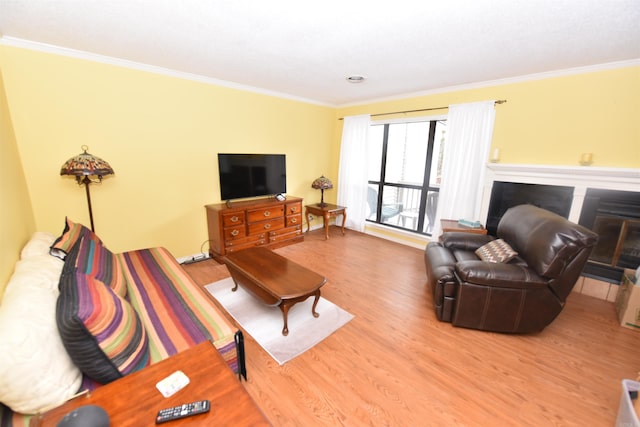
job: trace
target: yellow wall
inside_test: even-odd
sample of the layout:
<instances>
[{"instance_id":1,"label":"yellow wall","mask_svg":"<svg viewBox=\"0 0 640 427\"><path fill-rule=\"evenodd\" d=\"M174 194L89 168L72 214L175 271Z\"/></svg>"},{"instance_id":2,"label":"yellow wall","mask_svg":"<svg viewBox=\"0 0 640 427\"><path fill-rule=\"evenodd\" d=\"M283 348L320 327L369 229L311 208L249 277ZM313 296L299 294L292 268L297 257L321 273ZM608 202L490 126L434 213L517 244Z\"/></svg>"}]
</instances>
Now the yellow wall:
<instances>
[{"instance_id":1,"label":"yellow wall","mask_svg":"<svg viewBox=\"0 0 640 427\"><path fill-rule=\"evenodd\" d=\"M204 205L220 201L216 159L217 152L266 152L287 154L288 192L313 203L319 199L318 191L310 188L311 181L322 173L337 182L342 122L336 119L347 115L405 110L492 99L507 99L508 103L498 106L493 146L500 148L502 163L576 165L582 152L594 152L594 166L640 167L640 67L631 67L436 94L335 109L76 58L0 45L0 68L4 81L4 95L0 101L2 132L2 177L0 200L4 206L14 205L0 227L16 234L2 245L3 261L11 266L20 248L34 229L59 234L65 216L89 224L84 190L71 179L58 176L60 167L68 158L80 153L82 144L90 146L90 152L109 161L117 175L91 187L96 231L115 252L162 244L179 257L208 249ZM326 201L335 201L336 189L325 192Z\"/></svg>"},{"instance_id":2,"label":"yellow wall","mask_svg":"<svg viewBox=\"0 0 640 427\"><path fill-rule=\"evenodd\" d=\"M36 225L39 230L61 233L65 215L89 225L85 192L72 179L59 176L60 167L68 158L80 153L83 143L90 147L89 152L108 161L115 170L115 176L105 179L102 184L90 186L96 232L115 252L150 246L164 245L177 257L208 250L204 205L220 201L217 165L217 152L258 152L287 154L287 193L315 201L320 195L310 187L311 181L327 170L333 159L332 146L335 121L335 109L90 61L5 46L0 47L9 103L17 141L32 199Z\"/></svg>"},{"instance_id":3,"label":"yellow wall","mask_svg":"<svg viewBox=\"0 0 640 427\"><path fill-rule=\"evenodd\" d=\"M0 297L14 269L14 265L18 258L21 249L36 229L28 191L17 147L5 94L5 87L2 72L2 57L0 57L0 235L2 239L0 246Z\"/></svg>"},{"instance_id":4,"label":"yellow wall","mask_svg":"<svg viewBox=\"0 0 640 427\"><path fill-rule=\"evenodd\" d=\"M496 106L496 118L491 152L499 147L501 163L564 165L577 166L582 153L588 152L593 154L593 166L631 168L640 168L640 66L609 70L464 90L342 108L337 111L339 117L362 114L371 114L436 107L477 101L506 99L507 103ZM375 235L416 247L423 247L428 238L421 236L368 225L366 231ZM383 115L381 119L447 114L445 109L426 113ZM339 120L335 139L334 164L338 164L342 122Z\"/></svg>"},{"instance_id":5,"label":"yellow wall","mask_svg":"<svg viewBox=\"0 0 640 427\"><path fill-rule=\"evenodd\" d=\"M351 115L408 110L495 99L507 99L507 103L496 106L496 118L492 148L500 148L501 163L565 165L577 166L582 153L587 152L593 153L594 166L640 168L640 67L636 66L560 77L465 90L343 108L338 110L339 117ZM444 114L447 110L439 110L431 114ZM340 153L334 152L334 158L336 162ZM384 118L403 117L397 115Z\"/></svg>"}]
</instances>

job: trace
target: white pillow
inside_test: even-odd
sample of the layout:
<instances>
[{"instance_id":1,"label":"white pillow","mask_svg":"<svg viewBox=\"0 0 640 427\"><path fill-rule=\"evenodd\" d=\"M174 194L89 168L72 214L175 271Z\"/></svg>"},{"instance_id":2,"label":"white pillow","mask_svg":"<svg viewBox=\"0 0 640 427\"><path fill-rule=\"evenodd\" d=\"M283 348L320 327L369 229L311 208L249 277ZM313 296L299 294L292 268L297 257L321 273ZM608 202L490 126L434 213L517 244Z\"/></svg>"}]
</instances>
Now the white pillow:
<instances>
[{"instance_id":1,"label":"white pillow","mask_svg":"<svg viewBox=\"0 0 640 427\"><path fill-rule=\"evenodd\" d=\"M49 249L54 243L56 238L53 234L44 232L35 232L29 241L24 247L21 252L21 259L26 259L35 257L39 257L45 254L49 254Z\"/></svg>"},{"instance_id":2,"label":"white pillow","mask_svg":"<svg viewBox=\"0 0 640 427\"><path fill-rule=\"evenodd\" d=\"M34 235L34 240L30 241L21 254L24 258L17 262L14 273L11 278L0 303L0 401L17 413L32 414L63 403L75 394L81 386L82 374L69 357L62 343L56 324L56 303L58 295L58 283L64 262L49 255L49 247L55 239L46 244L42 235Z\"/></svg>"}]
</instances>

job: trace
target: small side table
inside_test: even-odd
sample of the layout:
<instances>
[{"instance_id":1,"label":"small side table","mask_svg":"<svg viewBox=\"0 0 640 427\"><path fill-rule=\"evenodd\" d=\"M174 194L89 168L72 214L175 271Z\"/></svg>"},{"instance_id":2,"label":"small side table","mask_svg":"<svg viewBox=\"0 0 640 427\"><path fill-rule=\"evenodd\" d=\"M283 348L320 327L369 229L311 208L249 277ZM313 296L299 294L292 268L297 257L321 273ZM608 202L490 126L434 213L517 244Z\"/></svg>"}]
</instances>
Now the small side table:
<instances>
[{"instance_id":1,"label":"small side table","mask_svg":"<svg viewBox=\"0 0 640 427\"><path fill-rule=\"evenodd\" d=\"M441 224L442 232L462 232L487 235L487 230L483 225L479 228L473 228L464 226L459 224L457 220L441 219Z\"/></svg>"},{"instance_id":2,"label":"small side table","mask_svg":"<svg viewBox=\"0 0 640 427\"><path fill-rule=\"evenodd\" d=\"M320 216L323 218L323 223L325 231L325 241L329 238L328 228L330 218L338 215L342 215L342 224L341 231L344 236L344 228L346 220L346 207L340 206L333 204L325 203L323 207L319 204L306 205L305 215L307 223L307 233L310 229L309 220L309 214Z\"/></svg>"},{"instance_id":3,"label":"small side table","mask_svg":"<svg viewBox=\"0 0 640 427\"><path fill-rule=\"evenodd\" d=\"M100 406L107 412L112 426L126 427L153 426L158 410L204 399L210 400L211 406L210 412L170 422L167 426L175 427L213 425L236 425L269 426L270 424L252 398L215 348L211 342L206 341L193 347L101 387L87 394L75 398L58 407L38 416L34 416L30 422L30 427L54 427L70 411L82 405L92 404ZM177 370L182 370L190 380L190 384L169 398L164 398L156 387L156 383Z\"/></svg>"}]
</instances>

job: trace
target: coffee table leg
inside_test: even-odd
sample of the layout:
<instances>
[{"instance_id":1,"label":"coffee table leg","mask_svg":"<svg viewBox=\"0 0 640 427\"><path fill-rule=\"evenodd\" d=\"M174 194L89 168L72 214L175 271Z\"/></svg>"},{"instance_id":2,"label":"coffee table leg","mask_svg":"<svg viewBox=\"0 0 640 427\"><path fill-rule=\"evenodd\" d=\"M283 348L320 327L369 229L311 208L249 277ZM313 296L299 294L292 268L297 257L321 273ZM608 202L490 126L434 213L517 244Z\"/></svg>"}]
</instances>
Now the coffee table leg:
<instances>
[{"instance_id":1,"label":"coffee table leg","mask_svg":"<svg viewBox=\"0 0 640 427\"><path fill-rule=\"evenodd\" d=\"M320 290L317 290L315 293L314 302L312 308L312 313L315 318L319 317L319 312L318 314L315 310L320 297Z\"/></svg>"}]
</instances>

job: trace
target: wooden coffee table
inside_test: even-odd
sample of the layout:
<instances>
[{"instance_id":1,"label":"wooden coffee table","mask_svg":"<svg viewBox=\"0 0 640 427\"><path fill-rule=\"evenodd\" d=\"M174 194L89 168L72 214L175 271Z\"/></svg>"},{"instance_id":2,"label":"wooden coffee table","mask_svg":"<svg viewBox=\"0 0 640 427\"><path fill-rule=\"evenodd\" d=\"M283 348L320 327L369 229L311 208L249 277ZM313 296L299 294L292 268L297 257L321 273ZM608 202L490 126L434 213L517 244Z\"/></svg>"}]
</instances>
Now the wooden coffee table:
<instances>
[{"instance_id":1,"label":"wooden coffee table","mask_svg":"<svg viewBox=\"0 0 640 427\"><path fill-rule=\"evenodd\" d=\"M318 318L319 314L315 311L320 295L320 289L326 282L326 278L264 247L256 247L240 251L229 253L223 260L230 272L235 284L234 292L239 285L264 303L271 306L277 306L282 310L284 325L282 335L288 335L288 311L294 305L305 300L311 296L315 297L312 309L313 316Z\"/></svg>"}]
</instances>

